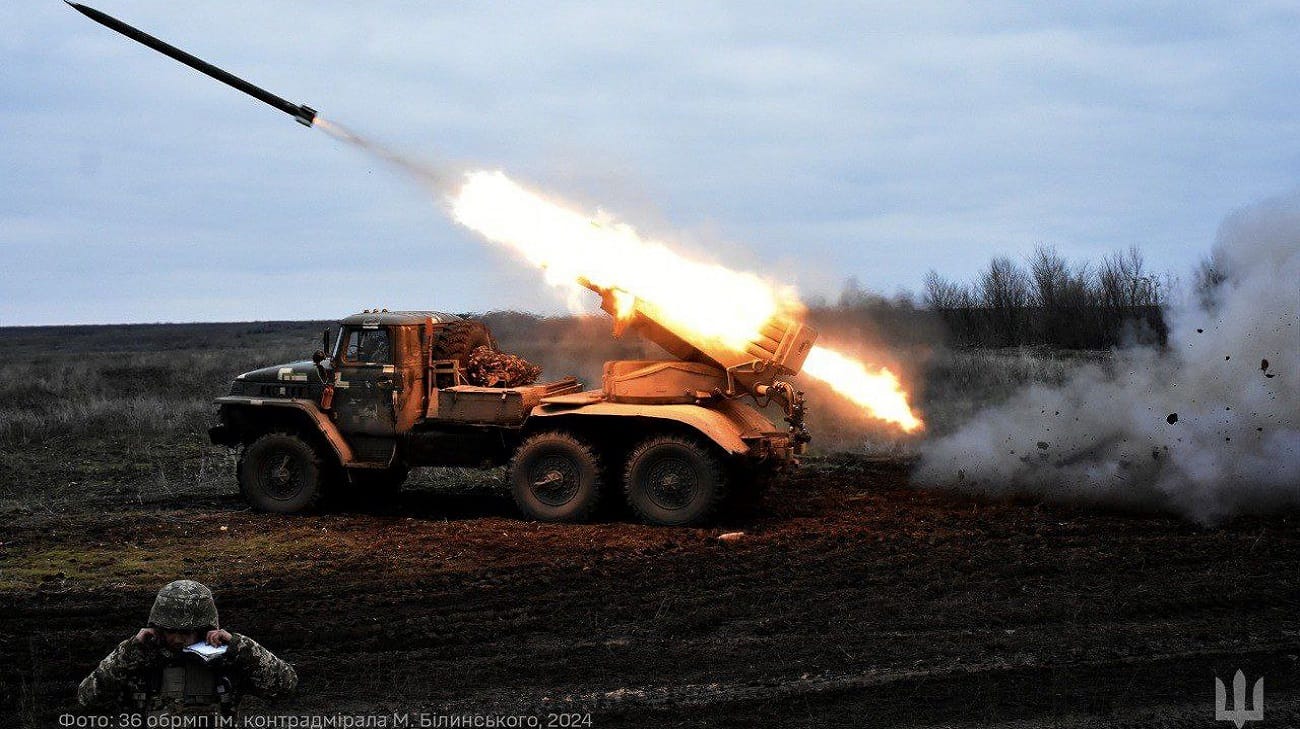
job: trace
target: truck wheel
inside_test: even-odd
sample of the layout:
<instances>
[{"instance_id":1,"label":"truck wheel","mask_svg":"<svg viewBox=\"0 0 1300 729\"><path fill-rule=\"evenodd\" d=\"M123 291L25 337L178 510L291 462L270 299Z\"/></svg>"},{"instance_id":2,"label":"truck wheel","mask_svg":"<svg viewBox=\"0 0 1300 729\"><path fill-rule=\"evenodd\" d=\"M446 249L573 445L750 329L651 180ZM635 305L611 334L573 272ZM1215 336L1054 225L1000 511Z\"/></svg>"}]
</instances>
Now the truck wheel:
<instances>
[{"instance_id":1,"label":"truck wheel","mask_svg":"<svg viewBox=\"0 0 1300 729\"><path fill-rule=\"evenodd\" d=\"M295 435L277 432L263 435L245 448L239 460L237 471L241 491L248 502L258 510L283 513L297 512L313 507L319 495L324 465L320 456L311 445Z\"/></svg>"},{"instance_id":2,"label":"truck wheel","mask_svg":"<svg viewBox=\"0 0 1300 729\"><path fill-rule=\"evenodd\" d=\"M660 436L649 439L635 448L629 458L624 478L627 502L642 519L652 524L676 526L698 523L710 517L727 496L727 482L723 466L712 452L692 439L676 436Z\"/></svg>"},{"instance_id":3,"label":"truck wheel","mask_svg":"<svg viewBox=\"0 0 1300 729\"><path fill-rule=\"evenodd\" d=\"M600 462L593 449L582 441L567 433L552 432L535 435L525 440L516 451L509 470L513 496L518 508L528 517L543 521L583 521L589 518L598 504L602 488Z\"/></svg>"}]
</instances>

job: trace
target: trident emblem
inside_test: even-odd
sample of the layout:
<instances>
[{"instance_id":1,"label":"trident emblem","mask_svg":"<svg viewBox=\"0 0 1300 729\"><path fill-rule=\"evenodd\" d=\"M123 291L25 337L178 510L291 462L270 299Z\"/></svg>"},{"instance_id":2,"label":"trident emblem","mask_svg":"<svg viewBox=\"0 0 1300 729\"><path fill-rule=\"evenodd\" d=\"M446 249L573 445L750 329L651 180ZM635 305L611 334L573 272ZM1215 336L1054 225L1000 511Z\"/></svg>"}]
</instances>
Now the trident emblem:
<instances>
[{"instance_id":1,"label":"trident emblem","mask_svg":"<svg viewBox=\"0 0 1300 729\"><path fill-rule=\"evenodd\" d=\"M1259 721L1263 720L1264 700L1264 678L1260 677L1255 683L1253 689L1253 708L1247 710L1246 699L1246 677L1239 668L1233 678L1233 710L1227 709L1227 692L1223 681L1216 677L1215 682L1216 694L1215 719L1221 721L1231 721L1239 729L1248 721Z\"/></svg>"}]
</instances>

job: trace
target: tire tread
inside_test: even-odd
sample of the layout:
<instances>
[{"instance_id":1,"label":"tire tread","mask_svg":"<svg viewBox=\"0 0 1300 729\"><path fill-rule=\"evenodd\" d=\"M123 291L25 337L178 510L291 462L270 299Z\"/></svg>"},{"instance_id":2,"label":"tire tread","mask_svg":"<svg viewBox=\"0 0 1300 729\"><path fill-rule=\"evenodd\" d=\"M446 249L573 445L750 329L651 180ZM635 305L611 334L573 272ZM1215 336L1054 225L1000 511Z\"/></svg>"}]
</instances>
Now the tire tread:
<instances>
[{"instance_id":1,"label":"tire tread","mask_svg":"<svg viewBox=\"0 0 1300 729\"><path fill-rule=\"evenodd\" d=\"M315 446L308 440L293 432L276 430L266 432L246 445L240 454L236 467L236 474L241 494L256 510L289 513L313 510L321 498L323 480L327 478L327 463ZM250 467L248 460L250 450L256 456L258 451L277 441L283 442L287 447L304 449L309 455L309 462L314 472L314 483L309 484L307 493L301 503L294 508L286 509L267 508L266 503L260 503L258 496L251 491L245 469Z\"/></svg>"},{"instance_id":2,"label":"tire tread","mask_svg":"<svg viewBox=\"0 0 1300 729\"><path fill-rule=\"evenodd\" d=\"M713 453L696 439L678 435L662 435L649 438L635 447L627 460L623 478L624 494L629 506L638 517L649 524L680 526L692 525L705 521L716 514L728 498L728 481L725 467ZM701 505L683 521L666 521L660 516L642 507L635 495L634 475L641 459L655 449L669 445L683 447L693 451L702 462L706 470L706 475L715 486Z\"/></svg>"},{"instance_id":3,"label":"tire tread","mask_svg":"<svg viewBox=\"0 0 1300 729\"><path fill-rule=\"evenodd\" d=\"M604 471L598 451L583 440L572 434L561 431L547 431L527 437L516 450L509 467L512 494L519 510L531 518L546 521L582 522L589 521L599 506L604 489L602 475ZM539 514L522 498L521 491L525 488L519 481L521 474L519 470L525 460L533 456L535 451L557 445L571 449L580 459L585 461L593 474L591 487L585 499L570 511L562 515L553 517Z\"/></svg>"}]
</instances>

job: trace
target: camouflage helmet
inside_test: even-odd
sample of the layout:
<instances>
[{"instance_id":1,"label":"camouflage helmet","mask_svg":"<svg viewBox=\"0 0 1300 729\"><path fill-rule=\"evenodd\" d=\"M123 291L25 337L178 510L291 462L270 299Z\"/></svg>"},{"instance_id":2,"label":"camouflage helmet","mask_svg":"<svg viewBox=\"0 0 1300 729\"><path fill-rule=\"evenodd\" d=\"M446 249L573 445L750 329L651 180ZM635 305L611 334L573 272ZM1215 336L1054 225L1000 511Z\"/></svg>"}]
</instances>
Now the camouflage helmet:
<instances>
[{"instance_id":1,"label":"camouflage helmet","mask_svg":"<svg viewBox=\"0 0 1300 729\"><path fill-rule=\"evenodd\" d=\"M190 580L177 580L165 585L158 593L149 615L149 626L171 630L185 630L214 629L218 627L218 615L212 592L203 584Z\"/></svg>"}]
</instances>

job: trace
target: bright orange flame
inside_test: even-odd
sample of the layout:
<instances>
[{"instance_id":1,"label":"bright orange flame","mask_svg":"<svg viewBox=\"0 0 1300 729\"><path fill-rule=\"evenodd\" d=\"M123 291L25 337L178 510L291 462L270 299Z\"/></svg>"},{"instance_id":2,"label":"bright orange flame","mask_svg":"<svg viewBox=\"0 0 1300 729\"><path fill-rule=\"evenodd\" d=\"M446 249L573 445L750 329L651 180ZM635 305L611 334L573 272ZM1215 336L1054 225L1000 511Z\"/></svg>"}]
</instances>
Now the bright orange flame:
<instances>
[{"instance_id":1,"label":"bright orange flame","mask_svg":"<svg viewBox=\"0 0 1300 729\"><path fill-rule=\"evenodd\" d=\"M762 327L774 314L800 309L792 291L779 289L755 275L736 272L721 266L687 260L656 241L642 239L630 225L595 219L562 207L514 183L501 172L469 172L466 183L451 201L454 219L494 241L510 246L544 270L548 284L573 287L584 279L601 288L614 290L619 309L630 313L633 297L655 304L665 327L684 329L742 352L748 342L758 337Z\"/></svg>"},{"instance_id":2,"label":"bright orange flame","mask_svg":"<svg viewBox=\"0 0 1300 729\"><path fill-rule=\"evenodd\" d=\"M851 401L865 408L875 417L897 425L905 432L912 433L923 427L922 421L915 416L908 403L908 397L896 375L883 366L873 374L864 363L823 347L815 346L810 352L803 366L802 372L824 382L834 390Z\"/></svg>"},{"instance_id":3,"label":"bright orange flame","mask_svg":"<svg viewBox=\"0 0 1300 729\"><path fill-rule=\"evenodd\" d=\"M669 329L714 341L741 352L760 335L763 325L778 315L796 318L803 308L792 289L777 286L753 274L738 272L719 265L688 260L658 241L642 239L630 225L594 218L572 211L516 184L501 172L477 171L467 174L465 183L451 199L453 218L492 241L509 246L543 269L548 283L578 291L581 280L612 292L618 318L630 316L638 298L654 307L656 320ZM805 373L830 385L834 390L877 417L911 432L921 427L896 376L883 367L873 374L864 364L825 348L814 347L802 368Z\"/></svg>"}]
</instances>

